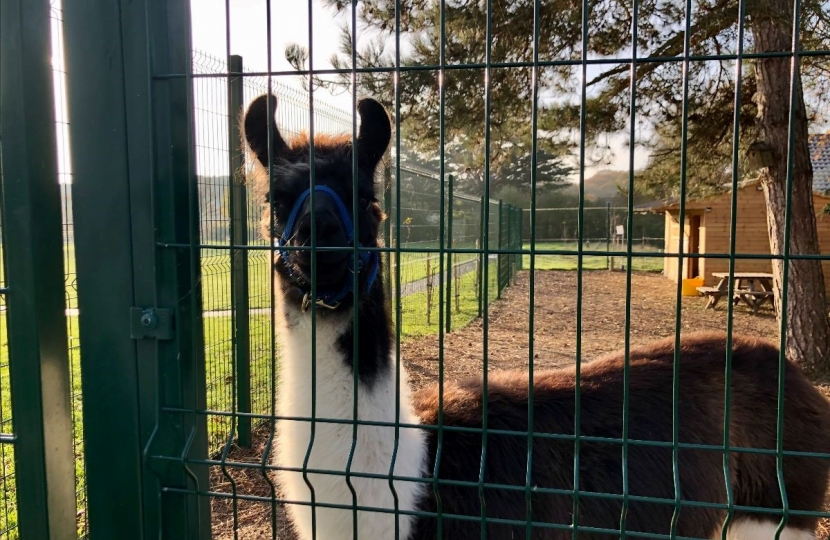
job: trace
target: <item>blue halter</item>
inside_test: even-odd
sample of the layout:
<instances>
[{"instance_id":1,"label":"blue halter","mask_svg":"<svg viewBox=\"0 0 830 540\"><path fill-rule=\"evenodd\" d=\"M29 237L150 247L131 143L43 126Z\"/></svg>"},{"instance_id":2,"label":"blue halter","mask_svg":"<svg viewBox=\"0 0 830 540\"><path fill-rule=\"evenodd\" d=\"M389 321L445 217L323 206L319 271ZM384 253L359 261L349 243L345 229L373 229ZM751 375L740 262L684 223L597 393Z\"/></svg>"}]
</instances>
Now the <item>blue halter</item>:
<instances>
[{"instance_id":1,"label":"blue halter","mask_svg":"<svg viewBox=\"0 0 830 540\"><path fill-rule=\"evenodd\" d=\"M311 188L307 188L296 200L290 213L283 232L278 241L280 255L289 271L293 276L293 272L288 263L288 250L284 249L292 235L298 214L306 199L311 195ZM353 279L346 279L344 284L339 291L318 291L314 301L319 306L331 309L336 309L347 295L353 291ZM319 185L314 187L314 191L324 193L333 199L338 209L342 225L347 232L347 240L348 246L354 246L354 227L345 205L341 199L333 190L326 186ZM375 251L360 251L357 263L358 274L368 267L369 273L367 278L366 291L370 290L378 274L379 262L379 254ZM299 288L304 294L301 309L307 311L311 301L310 289ZM354 252L351 252L349 260L349 267L354 269ZM358 241L358 247L364 247Z\"/></svg>"}]
</instances>

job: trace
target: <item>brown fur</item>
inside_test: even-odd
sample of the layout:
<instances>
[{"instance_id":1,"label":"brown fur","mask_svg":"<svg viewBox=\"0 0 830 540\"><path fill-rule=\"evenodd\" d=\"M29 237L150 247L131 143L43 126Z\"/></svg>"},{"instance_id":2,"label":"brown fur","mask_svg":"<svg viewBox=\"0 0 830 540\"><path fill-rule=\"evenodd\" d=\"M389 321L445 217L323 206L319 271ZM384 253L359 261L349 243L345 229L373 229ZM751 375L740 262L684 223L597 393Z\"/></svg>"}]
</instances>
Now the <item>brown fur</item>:
<instances>
[{"instance_id":1,"label":"brown fur","mask_svg":"<svg viewBox=\"0 0 830 540\"><path fill-rule=\"evenodd\" d=\"M322 157L333 154L345 147L350 147L352 142L352 136L349 134L339 134L315 133L314 140L314 152ZM308 132L302 131L300 133L289 140L287 144L292 153L303 154L308 155L310 147L310 137Z\"/></svg>"},{"instance_id":2,"label":"brown fur","mask_svg":"<svg viewBox=\"0 0 830 540\"><path fill-rule=\"evenodd\" d=\"M768 341L735 335L732 348L730 448L776 449L778 349ZM685 336L681 341L678 402L679 442L718 446L723 443L723 426L726 342L723 334L703 333ZM673 337L630 350L628 440L672 442ZM628 445L628 494L665 499L667 503L630 501L626 521L627 531L669 533L675 498L671 446ZM619 500L592 497L590 493L623 494L621 443L592 441L580 441L580 491L579 525L617 530L623 505ZM622 438L624 354L616 353L581 366L581 437ZM785 364L784 449L788 451L830 452L830 404L791 362ZM537 434L574 435L576 372L574 367L535 374L533 431ZM728 462L735 505L768 508L781 508L775 456L732 451ZM680 448L678 456L680 488L683 501L727 503L722 451ZM528 380L526 372L491 373L488 388L488 429L527 431ZM784 457L785 484L791 510L820 510L827 485L829 461L824 458ZM532 487L573 490L574 472L574 440L536 437L533 444ZM485 483L524 486L527 462L527 435L488 435ZM438 477L448 480L478 481L482 442L480 433L444 432ZM475 379L444 385L444 423L448 426L482 427L482 382ZM685 505L680 512L677 530L679 536L709 538L720 529L725 512ZM575 501L571 495L533 493L533 521L569 525ZM494 488L485 490L487 517L526 520L525 492ZM442 486L439 490L444 514L481 515L477 488ZM426 425L437 425L438 391L433 387L421 391L413 398L416 411ZM479 538L479 523L444 519L444 538ZM523 534L523 527L488 524L488 538L509 538ZM536 527L532 538L571 538L572 531ZM788 525L813 530L818 519L791 515ZM415 538L435 538L434 520L423 520ZM430 463L435 463L437 440L432 431L428 455ZM747 518L778 520L776 514L746 514ZM581 533L579 538L611 538L606 535ZM437 509L433 497L426 509Z\"/></svg>"}]
</instances>

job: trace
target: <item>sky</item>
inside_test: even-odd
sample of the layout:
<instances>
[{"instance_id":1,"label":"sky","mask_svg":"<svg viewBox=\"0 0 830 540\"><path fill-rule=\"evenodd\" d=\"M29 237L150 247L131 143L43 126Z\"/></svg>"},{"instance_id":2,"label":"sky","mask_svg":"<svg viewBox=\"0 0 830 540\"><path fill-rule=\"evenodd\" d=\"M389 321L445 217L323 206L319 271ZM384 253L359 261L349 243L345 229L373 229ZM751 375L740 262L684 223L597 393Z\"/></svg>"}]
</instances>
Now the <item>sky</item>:
<instances>
[{"instance_id":1,"label":"sky","mask_svg":"<svg viewBox=\"0 0 830 540\"><path fill-rule=\"evenodd\" d=\"M242 55L246 71L268 71L268 41L266 0L231 0L229 32L226 32L226 15L225 0L191 0L192 38L193 48L223 59L228 53L228 44L231 54ZM338 39L341 24L348 22L347 18L336 16L333 10L327 8L318 0L312 2L313 42L308 39L309 12L308 3L297 0L271 0L271 71L284 71L293 69L285 59L285 46L290 43L299 43L313 52L312 61L316 69L331 68L330 57L338 51ZM328 92L321 92L319 98L341 108L349 108L351 101L349 94L333 96ZM284 83L297 85L297 77L283 78Z\"/></svg>"},{"instance_id":2,"label":"sky","mask_svg":"<svg viewBox=\"0 0 830 540\"><path fill-rule=\"evenodd\" d=\"M313 42L308 41L309 3L296 0L271 0L272 71L292 70L284 55L285 46L292 42L301 44L312 50L312 59L315 69L331 68L330 57L339 51L339 37L342 24L350 24L350 15L338 15L319 0L312 1ZM246 71L266 71L268 67L266 0L232 0L229 29L230 52L242 56ZM225 57L228 50L228 39L226 33L226 23L225 0L191 0L192 35L193 47L219 58ZM629 170L629 151L626 135L616 135L609 140L613 152L610 162L586 168L586 177L601 169ZM315 92L315 98L348 111L352 103L350 92L333 95L324 89ZM644 167L648 156L638 149L635 153L635 169ZM282 81L290 85L299 85L298 77L283 78ZM368 32L358 24L358 38L366 38Z\"/></svg>"},{"instance_id":3,"label":"sky","mask_svg":"<svg viewBox=\"0 0 830 540\"><path fill-rule=\"evenodd\" d=\"M229 24L224 0L191 0L192 38L193 49L221 59L229 53L242 56L246 71L264 72L268 70L267 0L230 0L231 7ZM339 51L340 26L351 23L349 14L338 15L319 0L312 0L313 42L309 38L309 3L298 0L271 0L271 71L290 71L291 67L286 60L284 52L287 44L298 43L310 49L315 69L331 68L330 57ZM53 64L55 71L55 108L57 123L59 172L61 183L71 182L71 166L67 125L68 115L66 104L62 35L60 20L61 0L53 0ZM609 140L613 152L610 162L585 168L586 177L601 169L629 170L629 152L626 135L616 135ZM315 100L328 103L343 111L349 111L351 106L350 91L333 96L328 90L315 90ZM212 158L200 159L209 149L196 150L201 174L223 174L212 163L225 163L225 160ZM280 83L299 88L299 76L279 77ZM645 166L647 156L639 149L635 154L635 169ZM370 36L364 27L358 26L358 36L360 41ZM575 158L571 164L577 166Z\"/></svg>"}]
</instances>

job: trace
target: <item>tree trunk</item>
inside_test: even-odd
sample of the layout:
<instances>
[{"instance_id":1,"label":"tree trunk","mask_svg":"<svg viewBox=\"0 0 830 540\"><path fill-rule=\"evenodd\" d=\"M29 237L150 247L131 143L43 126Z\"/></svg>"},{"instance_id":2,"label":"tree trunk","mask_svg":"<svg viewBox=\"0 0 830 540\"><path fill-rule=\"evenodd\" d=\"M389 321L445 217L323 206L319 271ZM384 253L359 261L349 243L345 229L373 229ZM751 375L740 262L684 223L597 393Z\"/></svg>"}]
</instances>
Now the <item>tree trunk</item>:
<instances>
[{"instance_id":1,"label":"tree trunk","mask_svg":"<svg viewBox=\"0 0 830 540\"><path fill-rule=\"evenodd\" d=\"M830 326L828 322L824 278L820 260L790 260L789 266L787 306L781 301L784 284L784 261L772 260L774 278L776 315L779 323L786 312L786 352L789 359L797 363L814 378L830 379ZM785 253L785 238L790 107L791 57L755 59L757 86L758 123L762 140L767 143L771 156L769 166L760 174L767 205L767 219L771 253L778 256ZM808 143L808 124L799 69L796 64L795 85L796 90L794 119L793 158L789 254L820 254L812 189L813 176ZM757 0L749 23L757 52L792 51L792 3L787 0Z\"/></svg>"}]
</instances>

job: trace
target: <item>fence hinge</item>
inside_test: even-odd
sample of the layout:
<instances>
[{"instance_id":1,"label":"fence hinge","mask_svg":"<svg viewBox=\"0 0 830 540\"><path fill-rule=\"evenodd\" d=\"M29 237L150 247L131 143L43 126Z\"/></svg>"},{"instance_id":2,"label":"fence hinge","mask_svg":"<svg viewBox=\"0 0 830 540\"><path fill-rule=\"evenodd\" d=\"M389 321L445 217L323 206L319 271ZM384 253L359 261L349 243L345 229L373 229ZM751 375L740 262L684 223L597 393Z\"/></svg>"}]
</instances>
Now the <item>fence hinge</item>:
<instances>
[{"instance_id":1,"label":"fence hinge","mask_svg":"<svg viewBox=\"0 0 830 540\"><path fill-rule=\"evenodd\" d=\"M173 338L173 310L162 308L152 308L130 307L130 330L132 339L140 339L149 338L161 340L169 340Z\"/></svg>"}]
</instances>

